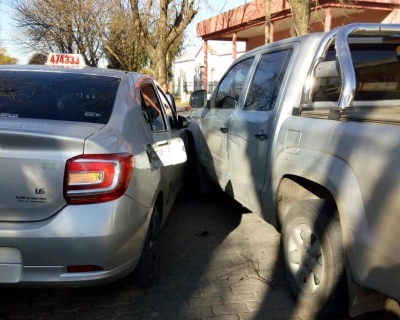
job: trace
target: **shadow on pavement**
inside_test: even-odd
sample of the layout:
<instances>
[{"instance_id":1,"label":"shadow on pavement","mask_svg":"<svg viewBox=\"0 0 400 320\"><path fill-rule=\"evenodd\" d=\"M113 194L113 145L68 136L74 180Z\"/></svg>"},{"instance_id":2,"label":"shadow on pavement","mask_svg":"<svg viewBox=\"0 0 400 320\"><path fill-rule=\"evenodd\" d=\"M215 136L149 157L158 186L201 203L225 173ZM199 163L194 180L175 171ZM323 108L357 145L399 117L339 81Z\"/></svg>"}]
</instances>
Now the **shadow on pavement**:
<instances>
[{"instance_id":1,"label":"shadow on pavement","mask_svg":"<svg viewBox=\"0 0 400 320\"><path fill-rule=\"evenodd\" d=\"M286 286L278 257L279 249L279 235L274 228L218 190L207 195L193 194L188 197L180 197L175 204L161 232L160 261L158 275L154 285L146 290L127 284L122 280L106 286L77 289L28 289L0 288L0 320L33 319L50 320L84 319L125 319L133 320L160 319L189 319L206 320L210 319L233 320L308 320L307 315L299 313ZM356 318L355 320L400 319L395 313L388 311L367 314Z\"/></svg>"}]
</instances>

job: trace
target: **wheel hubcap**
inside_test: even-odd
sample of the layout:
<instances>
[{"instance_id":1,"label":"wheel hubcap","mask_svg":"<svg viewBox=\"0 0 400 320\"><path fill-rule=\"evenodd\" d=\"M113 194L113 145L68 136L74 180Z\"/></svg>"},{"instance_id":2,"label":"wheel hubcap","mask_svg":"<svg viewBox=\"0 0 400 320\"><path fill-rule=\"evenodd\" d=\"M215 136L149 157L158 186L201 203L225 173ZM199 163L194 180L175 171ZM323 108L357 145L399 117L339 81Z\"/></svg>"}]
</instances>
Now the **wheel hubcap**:
<instances>
[{"instance_id":1,"label":"wheel hubcap","mask_svg":"<svg viewBox=\"0 0 400 320\"><path fill-rule=\"evenodd\" d=\"M293 230L290 236L288 247L288 260L291 271L299 288L305 292L311 294L316 292L323 280L324 268L324 261L320 241L307 224L298 224Z\"/></svg>"}]
</instances>

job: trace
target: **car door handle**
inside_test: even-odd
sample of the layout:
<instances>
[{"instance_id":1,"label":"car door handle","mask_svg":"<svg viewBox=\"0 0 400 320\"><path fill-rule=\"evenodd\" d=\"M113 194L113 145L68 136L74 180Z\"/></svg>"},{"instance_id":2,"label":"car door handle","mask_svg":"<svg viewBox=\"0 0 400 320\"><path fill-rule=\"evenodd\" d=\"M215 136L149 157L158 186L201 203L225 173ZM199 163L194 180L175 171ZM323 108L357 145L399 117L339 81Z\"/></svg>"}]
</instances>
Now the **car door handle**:
<instances>
[{"instance_id":1,"label":"car door handle","mask_svg":"<svg viewBox=\"0 0 400 320\"><path fill-rule=\"evenodd\" d=\"M227 133L228 132L228 128L224 127L221 127L220 130L222 133Z\"/></svg>"},{"instance_id":2,"label":"car door handle","mask_svg":"<svg viewBox=\"0 0 400 320\"><path fill-rule=\"evenodd\" d=\"M267 139L268 139L268 135L266 134L258 133L260 134L255 134L255 138L261 140L259 141L263 141Z\"/></svg>"}]
</instances>

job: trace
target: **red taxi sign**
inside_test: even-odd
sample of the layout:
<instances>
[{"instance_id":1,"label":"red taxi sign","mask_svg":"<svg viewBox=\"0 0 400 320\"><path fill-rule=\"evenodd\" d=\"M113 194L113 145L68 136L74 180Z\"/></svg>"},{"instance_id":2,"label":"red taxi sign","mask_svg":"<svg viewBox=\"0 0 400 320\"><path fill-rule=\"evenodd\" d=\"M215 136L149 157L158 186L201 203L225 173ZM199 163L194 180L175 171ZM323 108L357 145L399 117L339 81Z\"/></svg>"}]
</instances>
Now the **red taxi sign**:
<instances>
[{"instance_id":1,"label":"red taxi sign","mask_svg":"<svg viewBox=\"0 0 400 320\"><path fill-rule=\"evenodd\" d=\"M55 66L71 67L80 68L85 67L86 65L83 57L82 54L76 54L54 53L50 53L47 60L46 65Z\"/></svg>"}]
</instances>

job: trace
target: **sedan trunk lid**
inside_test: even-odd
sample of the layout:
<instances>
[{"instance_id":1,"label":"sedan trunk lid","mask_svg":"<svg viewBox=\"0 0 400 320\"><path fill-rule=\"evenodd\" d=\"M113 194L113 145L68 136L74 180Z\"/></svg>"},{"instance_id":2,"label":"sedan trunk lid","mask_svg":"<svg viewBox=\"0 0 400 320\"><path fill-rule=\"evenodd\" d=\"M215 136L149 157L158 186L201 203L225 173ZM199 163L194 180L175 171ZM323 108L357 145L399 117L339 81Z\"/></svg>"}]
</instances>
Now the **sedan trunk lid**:
<instances>
[{"instance_id":1,"label":"sedan trunk lid","mask_svg":"<svg viewBox=\"0 0 400 320\"><path fill-rule=\"evenodd\" d=\"M25 119L0 119L0 221L21 222L42 220L51 217L66 205L63 193L65 166L67 160L83 153L86 138L105 125L100 124L80 123L76 122L44 120L40 121Z\"/></svg>"}]
</instances>

